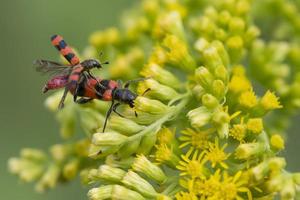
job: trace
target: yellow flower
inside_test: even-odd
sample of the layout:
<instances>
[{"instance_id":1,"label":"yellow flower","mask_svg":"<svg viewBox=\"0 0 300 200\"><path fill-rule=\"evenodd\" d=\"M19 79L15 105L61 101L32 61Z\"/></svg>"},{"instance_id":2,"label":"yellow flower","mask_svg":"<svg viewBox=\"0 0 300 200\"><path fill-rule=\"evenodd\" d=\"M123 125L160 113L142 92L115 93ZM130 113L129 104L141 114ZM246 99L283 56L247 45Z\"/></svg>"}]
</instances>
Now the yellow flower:
<instances>
[{"instance_id":1,"label":"yellow flower","mask_svg":"<svg viewBox=\"0 0 300 200\"><path fill-rule=\"evenodd\" d=\"M243 200L244 198L240 197L238 193L247 193L247 196L249 200L253 199L250 191L246 186L242 186L248 182L241 177L242 173L243 172L239 171L234 176L230 176L225 172L223 175L222 187L220 187L220 190L218 194L216 195L219 197L214 199L232 200L236 200L235 199L239 200Z\"/></svg>"},{"instance_id":2,"label":"yellow flower","mask_svg":"<svg viewBox=\"0 0 300 200\"><path fill-rule=\"evenodd\" d=\"M174 138L175 134L175 130L171 130L168 128L164 127L160 129L157 134L157 139L160 144L170 144Z\"/></svg>"},{"instance_id":3,"label":"yellow flower","mask_svg":"<svg viewBox=\"0 0 300 200\"><path fill-rule=\"evenodd\" d=\"M234 93L238 93L249 90L252 88L251 84L248 79L244 76L242 76L234 75L231 79L229 83L229 90L233 92Z\"/></svg>"},{"instance_id":4,"label":"yellow flower","mask_svg":"<svg viewBox=\"0 0 300 200\"><path fill-rule=\"evenodd\" d=\"M180 146L180 148L182 148L188 145L191 145L193 149L205 149L208 147L209 135L215 131L212 129L203 130L199 131L196 131L190 128L187 128L181 132L183 135L179 137L179 140L183 142L182 143Z\"/></svg>"},{"instance_id":5,"label":"yellow flower","mask_svg":"<svg viewBox=\"0 0 300 200\"><path fill-rule=\"evenodd\" d=\"M282 104L281 106L280 103L278 99L273 92L271 92L268 90L265 94L260 101L261 106L266 110L266 111L275 109L282 108Z\"/></svg>"},{"instance_id":6,"label":"yellow flower","mask_svg":"<svg viewBox=\"0 0 300 200\"><path fill-rule=\"evenodd\" d=\"M285 143L282 137L278 134L275 134L271 136L270 142L273 148L274 147L276 149L281 150L285 148Z\"/></svg>"},{"instance_id":7,"label":"yellow flower","mask_svg":"<svg viewBox=\"0 0 300 200\"><path fill-rule=\"evenodd\" d=\"M244 138L246 135L246 126L243 122L243 119L242 119L240 124L234 124L232 128L230 129L229 134L231 136L235 139L239 141L240 142L244 142Z\"/></svg>"},{"instance_id":8,"label":"yellow flower","mask_svg":"<svg viewBox=\"0 0 300 200\"><path fill-rule=\"evenodd\" d=\"M222 177L220 170L217 170L214 174L209 177L209 179L203 180L197 179L193 179L189 181L189 189L190 193L193 193L202 197L201 199L218 200L240 200L244 199L238 194L241 193L247 193L248 199L252 199L252 197L249 189L245 186L243 186L247 183L246 179L241 176L243 172L239 171L233 176L229 176L226 171L224 172Z\"/></svg>"},{"instance_id":9,"label":"yellow flower","mask_svg":"<svg viewBox=\"0 0 300 200\"><path fill-rule=\"evenodd\" d=\"M227 169L228 167L228 166L224 161L231 155L226 153L225 154L224 150L228 144L227 143L222 146L222 148L219 147L219 142L218 138L216 138L214 143L209 142L209 147L207 151L206 152L205 158L209 161L211 162L213 168L215 168L218 163L224 168Z\"/></svg>"},{"instance_id":10,"label":"yellow flower","mask_svg":"<svg viewBox=\"0 0 300 200\"><path fill-rule=\"evenodd\" d=\"M239 97L239 99L238 99L240 104L244 107L248 108L252 108L257 105L257 99L254 92L252 91L254 90L248 90L250 91L246 91L242 93Z\"/></svg>"},{"instance_id":11,"label":"yellow flower","mask_svg":"<svg viewBox=\"0 0 300 200\"><path fill-rule=\"evenodd\" d=\"M159 145L155 145L156 149L157 149L155 153L155 160L159 163L165 163L172 167L175 167L178 163L180 159L173 153L172 149L171 149L166 145L168 144L161 144Z\"/></svg>"},{"instance_id":12,"label":"yellow flower","mask_svg":"<svg viewBox=\"0 0 300 200\"><path fill-rule=\"evenodd\" d=\"M193 178L200 178L204 179L206 174L207 170L204 166L207 160L204 157L204 153L203 151L200 155L198 150L196 150L192 156L190 155L192 154L193 150L191 149L185 154L187 155L181 155L182 160L180 162L179 160L179 165L176 166L178 170L179 169L181 171L180 176L185 176L187 175Z\"/></svg>"},{"instance_id":13,"label":"yellow flower","mask_svg":"<svg viewBox=\"0 0 300 200\"><path fill-rule=\"evenodd\" d=\"M191 193L185 192L181 192L183 191L179 192L175 195L176 200L196 200L198 199L196 195Z\"/></svg>"},{"instance_id":14,"label":"yellow flower","mask_svg":"<svg viewBox=\"0 0 300 200\"><path fill-rule=\"evenodd\" d=\"M261 118L252 118L248 120L247 125L247 129L256 134L260 134L263 130L264 129L263 124L263 122Z\"/></svg>"}]
</instances>

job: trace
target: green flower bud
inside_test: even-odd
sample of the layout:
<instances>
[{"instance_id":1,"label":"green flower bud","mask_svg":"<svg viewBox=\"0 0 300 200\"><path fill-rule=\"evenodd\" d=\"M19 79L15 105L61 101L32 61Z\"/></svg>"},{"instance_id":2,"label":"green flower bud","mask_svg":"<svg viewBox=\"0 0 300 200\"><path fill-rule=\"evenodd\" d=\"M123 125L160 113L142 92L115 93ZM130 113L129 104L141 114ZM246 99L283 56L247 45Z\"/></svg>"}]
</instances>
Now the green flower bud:
<instances>
[{"instance_id":1,"label":"green flower bud","mask_svg":"<svg viewBox=\"0 0 300 200\"><path fill-rule=\"evenodd\" d=\"M293 173L293 176L292 174L294 182L298 185L300 185L300 173Z\"/></svg>"},{"instance_id":2,"label":"green flower bud","mask_svg":"<svg viewBox=\"0 0 300 200\"><path fill-rule=\"evenodd\" d=\"M219 65L215 68L214 73L215 77L226 83L228 82L228 79L229 77L227 69L223 66L225 65Z\"/></svg>"},{"instance_id":3,"label":"green flower bud","mask_svg":"<svg viewBox=\"0 0 300 200\"><path fill-rule=\"evenodd\" d=\"M120 182L123 177L125 176L126 172L123 170L118 168L112 167L108 165L101 165L98 169L97 174L96 174L92 171L91 171L89 176L93 177L97 177L97 179L100 179L108 181L116 182Z\"/></svg>"},{"instance_id":4,"label":"green flower bud","mask_svg":"<svg viewBox=\"0 0 300 200\"><path fill-rule=\"evenodd\" d=\"M55 161L60 163L64 161L70 154L72 150L70 145L69 145L55 144L57 145L53 145L50 149L50 152L52 156Z\"/></svg>"},{"instance_id":5,"label":"green flower bud","mask_svg":"<svg viewBox=\"0 0 300 200\"><path fill-rule=\"evenodd\" d=\"M263 144L259 143L244 143L246 144L241 144L237 147L235 151L236 151L235 154L238 159L248 159L252 157L257 156L265 151L265 146Z\"/></svg>"},{"instance_id":6,"label":"green flower bud","mask_svg":"<svg viewBox=\"0 0 300 200\"><path fill-rule=\"evenodd\" d=\"M51 164L38 182L36 186L36 190L40 192L46 191L44 190L48 188L53 188L57 184L60 173L60 170L58 166L54 164Z\"/></svg>"},{"instance_id":7,"label":"green flower bud","mask_svg":"<svg viewBox=\"0 0 300 200\"><path fill-rule=\"evenodd\" d=\"M129 119L122 117L114 115L110 118L109 124L108 124L110 128L114 130L123 134L123 135L130 136L142 130L143 130L144 127L140 125Z\"/></svg>"},{"instance_id":8,"label":"green flower bud","mask_svg":"<svg viewBox=\"0 0 300 200\"><path fill-rule=\"evenodd\" d=\"M72 159L71 161L66 164L63 168L63 169L62 173L64 178L68 180L74 179L77 174L79 169L79 165L80 163L78 159Z\"/></svg>"},{"instance_id":9,"label":"green flower bud","mask_svg":"<svg viewBox=\"0 0 300 200\"><path fill-rule=\"evenodd\" d=\"M164 182L166 179L167 178L163 171L156 165L151 162L143 155L138 155L135 159L132 165L133 170L144 174L148 177L160 183Z\"/></svg>"},{"instance_id":10,"label":"green flower bud","mask_svg":"<svg viewBox=\"0 0 300 200\"><path fill-rule=\"evenodd\" d=\"M20 153L20 155L23 159L27 159L40 162L41 161L46 161L47 157L47 155L42 151L37 149L27 148L23 148Z\"/></svg>"},{"instance_id":11,"label":"green flower bud","mask_svg":"<svg viewBox=\"0 0 300 200\"><path fill-rule=\"evenodd\" d=\"M125 136L121 134L114 132L106 132L104 133L97 133L93 134L92 141L92 142L94 145L103 146L117 146L122 145L125 141L126 143L127 136Z\"/></svg>"},{"instance_id":12,"label":"green flower bud","mask_svg":"<svg viewBox=\"0 0 300 200\"><path fill-rule=\"evenodd\" d=\"M105 163L110 166L112 167L123 168L121 169L126 169L130 168L133 162L134 158L132 157L124 158L120 158L116 155L108 155L106 158Z\"/></svg>"},{"instance_id":13,"label":"green flower bud","mask_svg":"<svg viewBox=\"0 0 300 200\"><path fill-rule=\"evenodd\" d=\"M217 97L219 100L223 99L227 91L227 89L224 83L222 82L224 81L218 80L214 80L212 86L212 91L215 97Z\"/></svg>"},{"instance_id":14,"label":"green flower bud","mask_svg":"<svg viewBox=\"0 0 300 200\"><path fill-rule=\"evenodd\" d=\"M135 101L135 106L136 110L145 112L150 114L157 115L162 115L167 112L168 108L169 107L157 100L153 100L143 97L139 96Z\"/></svg>"},{"instance_id":15,"label":"green flower bud","mask_svg":"<svg viewBox=\"0 0 300 200\"><path fill-rule=\"evenodd\" d=\"M222 64L227 67L228 65L229 67L230 61L229 56L226 49L225 48L222 42L216 40L211 43L211 47L212 47L216 49L218 54L222 61ZM226 73L226 76L228 76L227 74L229 73ZM229 77L225 78L228 79L228 78Z\"/></svg>"},{"instance_id":16,"label":"green flower bud","mask_svg":"<svg viewBox=\"0 0 300 200\"><path fill-rule=\"evenodd\" d=\"M162 67L155 63L150 63L145 66L140 73L142 75L145 77L151 77L156 80L162 84L176 89L181 87L182 83L170 72L162 68Z\"/></svg>"},{"instance_id":17,"label":"green flower bud","mask_svg":"<svg viewBox=\"0 0 300 200\"><path fill-rule=\"evenodd\" d=\"M205 89L209 90L211 87L212 83L214 79L213 75L211 74L207 68L200 66L202 67L197 68L195 72L195 78L198 83Z\"/></svg>"},{"instance_id":18,"label":"green flower bud","mask_svg":"<svg viewBox=\"0 0 300 200\"><path fill-rule=\"evenodd\" d=\"M123 178L121 182L128 187L133 189L137 191L143 195L150 198L153 198L157 196L157 194L152 185L142 178L137 174L134 172L130 170L129 170Z\"/></svg>"},{"instance_id":19,"label":"green flower bud","mask_svg":"<svg viewBox=\"0 0 300 200\"><path fill-rule=\"evenodd\" d=\"M209 45L209 42L204 38L200 38L195 42L194 47L195 49L201 53L203 53L205 49L207 49Z\"/></svg>"},{"instance_id":20,"label":"green flower bud","mask_svg":"<svg viewBox=\"0 0 300 200\"><path fill-rule=\"evenodd\" d=\"M118 155L122 158L126 158L137 152L138 149L140 145L140 140L142 139L138 138L132 141L128 141L122 146L118 152Z\"/></svg>"},{"instance_id":21,"label":"green flower bud","mask_svg":"<svg viewBox=\"0 0 300 200\"><path fill-rule=\"evenodd\" d=\"M209 109L211 109L211 110L215 108L219 105L218 99L217 99L213 96L212 95L207 93L208 94L203 95L202 98L202 104Z\"/></svg>"},{"instance_id":22,"label":"green flower bud","mask_svg":"<svg viewBox=\"0 0 300 200\"><path fill-rule=\"evenodd\" d=\"M93 188L90 190L89 191L87 195L90 200L101 200L110 199L112 196L113 185L104 185L106 186L102 186L97 188Z\"/></svg>"},{"instance_id":23,"label":"green flower bud","mask_svg":"<svg viewBox=\"0 0 300 200\"><path fill-rule=\"evenodd\" d=\"M138 150L137 148L137 153L139 154L148 155L152 149L155 144L157 139L156 134L157 134L157 130L150 132L143 136L143 139L142 137Z\"/></svg>"},{"instance_id":24,"label":"green flower bud","mask_svg":"<svg viewBox=\"0 0 300 200\"><path fill-rule=\"evenodd\" d=\"M150 88L151 89L146 95L150 97L150 98L154 98L163 101L168 101L177 97L178 95L178 94L173 88L160 84L156 81L152 79L149 79L139 83L138 88L137 87L138 94L143 94L146 90Z\"/></svg>"},{"instance_id":25,"label":"green flower bud","mask_svg":"<svg viewBox=\"0 0 300 200\"><path fill-rule=\"evenodd\" d=\"M121 146L100 146L93 144L91 144L89 149L89 153L88 156L95 159L100 158L102 158L106 156L114 153L118 151L120 147Z\"/></svg>"},{"instance_id":26,"label":"green flower bud","mask_svg":"<svg viewBox=\"0 0 300 200\"><path fill-rule=\"evenodd\" d=\"M114 185L112 191L112 195L111 199L120 200L146 200L142 195L132 190L130 190L125 187L118 185Z\"/></svg>"},{"instance_id":27,"label":"green flower bud","mask_svg":"<svg viewBox=\"0 0 300 200\"><path fill-rule=\"evenodd\" d=\"M231 18L231 14L226 10L223 10L219 15L218 19L218 23L219 23L224 26L227 26L229 23Z\"/></svg>"},{"instance_id":28,"label":"green flower bud","mask_svg":"<svg viewBox=\"0 0 300 200\"><path fill-rule=\"evenodd\" d=\"M229 24L229 31L233 33L231 34L242 34L244 32L245 28L245 21L243 19L236 17L234 17L230 19Z\"/></svg>"},{"instance_id":29,"label":"green flower bud","mask_svg":"<svg viewBox=\"0 0 300 200\"><path fill-rule=\"evenodd\" d=\"M196 84L198 85L196 85L192 88L192 92L195 97L197 98L197 100L201 101L202 97L206 92L204 88L200 85Z\"/></svg>"},{"instance_id":30,"label":"green flower bud","mask_svg":"<svg viewBox=\"0 0 300 200\"><path fill-rule=\"evenodd\" d=\"M212 46L209 46L209 47L205 49L203 53L203 57L205 65L208 69L213 70L216 66L224 64L223 63L221 57L220 57L216 48Z\"/></svg>"},{"instance_id":31,"label":"green flower bud","mask_svg":"<svg viewBox=\"0 0 300 200\"><path fill-rule=\"evenodd\" d=\"M97 48L102 48L107 45L114 45L118 43L120 39L120 37L118 29L114 28L109 28L103 31L99 31L95 32L90 36L89 41L91 45Z\"/></svg>"},{"instance_id":32,"label":"green flower bud","mask_svg":"<svg viewBox=\"0 0 300 200\"><path fill-rule=\"evenodd\" d=\"M226 44L229 50L230 57L233 62L238 62L241 57L242 57L244 52L243 50L244 44L243 39L239 36L232 36L227 39Z\"/></svg>"},{"instance_id":33,"label":"green flower bud","mask_svg":"<svg viewBox=\"0 0 300 200\"><path fill-rule=\"evenodd\" d=\"M188 112L187 116L191 122L191 125L196 128L200 128L208 124L211 119L212 115L211 111L206 108L207 107L202 106L200 107L195 109Z\"/></svg>"}]
</instances>

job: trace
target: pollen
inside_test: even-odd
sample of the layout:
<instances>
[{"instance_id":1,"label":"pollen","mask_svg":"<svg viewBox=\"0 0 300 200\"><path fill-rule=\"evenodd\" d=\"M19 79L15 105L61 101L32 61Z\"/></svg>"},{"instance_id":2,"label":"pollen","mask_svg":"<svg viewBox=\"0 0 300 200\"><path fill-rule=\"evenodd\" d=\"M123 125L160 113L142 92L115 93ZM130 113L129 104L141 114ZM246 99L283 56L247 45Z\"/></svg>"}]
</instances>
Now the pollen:
<instances>
[{"instance_id":1,"label":"pollen","mask_svg":"<svg viewBox=\"0 0 300 200\"><path fill-rule=\"evenodd\" d=\"M181 171L180 176L189 176L193 178L205 178L205 174L207 169L204 166L205 162L206 164L206 160L204 157L204 153L203 151L200 155L198 150L195 151L193 155L192 154L193 150L191 148L186 154L181 156L182 159L176 167Z\"/></svg>"},{"instance_id":2,"label":"pollen","mask_svg":"<svg viewBox=\"0 0 300 200\"><path fill-rule=\"evenodd\" d=\"M268 110L279 109L277 108L282 108L282 105L280 105L279 98L277 97L276 96L273 92L271 92L268 90L262 98L260 102L260 103L264 109L268 111Z\"/></svg>"},{"instance_id":3,"label":"pollen","mask_svg":"<svg viewBox=\"0 0 300 200\"><path fill-rule=\"evenodd\" d=\"M227 144L224 144L220 149L219 145L219 141L217 137L215 140L215 143L209 143L209 147L207 151L206 152L205 158L209 161L211 162L213 168L215 168L218 163L221 167L222 167L226 169L228 168L228 166L224 161L231 155L224 152L225 147L226 149Z\"/></svg>"}]
</instances>

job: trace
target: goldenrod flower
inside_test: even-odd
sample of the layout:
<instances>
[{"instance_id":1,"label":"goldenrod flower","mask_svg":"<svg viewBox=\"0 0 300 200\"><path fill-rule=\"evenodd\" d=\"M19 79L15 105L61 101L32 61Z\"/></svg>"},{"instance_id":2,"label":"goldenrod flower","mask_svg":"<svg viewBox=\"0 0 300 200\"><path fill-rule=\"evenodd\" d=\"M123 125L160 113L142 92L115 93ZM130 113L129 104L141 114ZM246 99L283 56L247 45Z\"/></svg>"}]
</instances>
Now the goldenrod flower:
<instances>
[{"instance_id":1,"label":"goldenrod flower","mask_svg":"<svg viewBox=\"0 0 300 200\"><path fill-rule=\"evenodd\" d=\"M228 144L225 143L220 149L219 144L219 139L217 138L215 138L215 143L213 143L209 142L209 146L206 152L205 158L209 161L210 161L213 168L215 168L218 163L221 167L222 167L226 169L228 168L228 166L225 162L230 155L230 154L225 153L224 149L225 149Z\"/></svg>"},{"instance_id":2,"label":"goldenrod flower","mask_svg":"<svg viewBox=\"0 0 300 200\"><path fill-rule=\"evenodd\" d=\"M205 178L207 171L206 167L203 165L208 161L203 157L205 156L204 152L200 153L197 149L192 155L193 150L191 149L185 154L187 155L181 155L182 160L180 162L179 160L179 165L177 165L177 170L178 168L181 172L180 175L183 176L189 176L193 178ZM191 159L190 157L191 155Z\"/></svg>"},{"instance_id":3,"label":"goldenrod flower","mask_svg":"<svg viewBox=\"0 0 300 200\"><path fill-rule=\"evenodd\" d=\"M276 95L272 92L271 92L268 90L265 94L260 101L261 106L267 111L275 109L282 108L282 105L280 105L279 98L275 96Z\"/></svg>"},{"instance_id":4,"label":"goldenrod flower","mask_svg":"<svg viewBox=\"0 0 300 200\"><path fill-rule=\"evenodd\" d=\"M280 134L274 134L276 135L272 135L271 138L270 142L271 142L272 147L276 148L274 149L283 150L285 147L285 143L282 137L283 136L278 135Z\"/></svg>"},{"instance_id":5,"label":"goldenrod flower","mask_svg":"<svg viewBox=\"0 0 300 200\"><path fill-rule=\"evenodd\" d=\"M248 108L252 108L257 105L257 99L254 92L252 91L254 90L248 90L250 91L246 91L242 93L239 97L239 102L243 107Z\"/></svg>"},{"instance_id":6,"label":"goldenrod flower","mask_svg":"<svg viewBox=\"0 0 300 200\"><path fill-rule=\"evenodd\" d=\"M243 118L240 124L234 124L232 128L229 131L229 135L232 136L232 137L240 142L244 142L244 138L245 138L247 132L247 128L245 124L243 122Z\"/></svg>"},{"instance_id":7,"label":"goldenrod flower","mask_svg":"<svg viewBox=\"0 0 300 200\"><path fill-rule=\"evenodd\" d=\"M213 129L201 130L197 131L193 129L189 128L187 128L181 132L182 134L183 135L179 137L179 140L183 142L182 143L180 146L180 148L184 148L186 146L191 146L191 148L196 149L204 149L208 148L209 144L208 146L209 142L210 134L214 132L214 130Z\"/></svg>"},{"instance_id":8,"label":"goldenrod flower","mask_svg":"<svg viewBox=\"0 0 300 200\"><path fill-rule=\"evenodd\" d=\"M263 131L264 127L263 126L263 122L261 118L250 118L247 122L247 129L255 134L259 134Z\"/></svg>"}]
</instances>

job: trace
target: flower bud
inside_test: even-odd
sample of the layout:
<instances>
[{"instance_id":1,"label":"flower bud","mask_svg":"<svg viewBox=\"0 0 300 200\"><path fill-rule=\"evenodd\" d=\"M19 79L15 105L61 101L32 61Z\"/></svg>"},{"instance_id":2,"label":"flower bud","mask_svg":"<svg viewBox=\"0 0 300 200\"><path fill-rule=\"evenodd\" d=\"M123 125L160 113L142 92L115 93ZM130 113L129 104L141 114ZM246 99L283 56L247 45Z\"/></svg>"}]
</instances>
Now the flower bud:
<instances>
[{"instance_id":1,"label":"flower bud","mask_svg":"<svg viewBox=\"0 0 300 200\"><path fill-rule=\"evenodd\" d=\"M42 151L37 149L27 148L23 148L20 153L20 155L23 159L27 159L35 161L45 161L47 158L46 154Z\"/></svg>"},{"instance_id":2,"label":"flower bud","mask_svg":"<svg viewBox=\"0 0 300 200\"><path fill-rule=\"evenodd\" d=\"M104 116L90 108L86 108L84 109L80 109L80 123L84 131L89 135L93 134L94 133L101 127L102 127L104 120Z\"/></svg>"},{"instance_id":3,"label":"flower bud","mask_svg":"<svg viewBox=\"0 0 300 200\"><path fill-rule=\"evenodd\" d=\"M162 115L167 112L168 108L169 107L157 100L153 100L143 97L139 96L135 101L135 106L136 110L145 112L151 114L158 115Z\"/></svg>"},{"instance_id":4,"label":"flower bud","mask_svg":"<svg viewBox=\"0 0 300 200\"><path fill-rule=\"evenodd\" d=\"M116 132L107 132L103 133L97 133L93 134L92 141L92 142L94 145L103 146L117 146L121 145L125 142L126 142L127 137L123 135Z\"/></svg>"},{"instance_id":5,"label":"flower bud","mask_svg":"<svg viewBox=\"0 0 300 200\"><path fill-rule=\"evenodd\" d=\"M216 78L216 79L220 79L222 81L226 83L228 82L228 72L226 68L225 69L224 65L218 65L214 70L214 74Z\"/></svg>"},{"instance_id":6,"label":"flower bud","mask_svg":"<svg viewBox=\"0 0 300 200\"><path fill-rule=\"evenodd\" d=\"M207 91L210 87L211 88L212 83L214 79L213 75L209 72L209 70L204 67L200 67L196 69L195 74L195 78L197 82L201 85L201 87L205 88Z\"/></svg>"},{"instance_id":7,"label":"flower bud","mask_svg":"<svg viewBox=\"0 0 300 200\"><path fill-rule=\"evenodd\" d=\"M211 47L216 49L219 57L221 58L222 62L222 64L226 67L228 67L230 63L230 61L228 53L223 44L223 43L217 40L216 40L211 43ZM227 71L224 75L228 76L227 73L228 75ZM226 79L228 79L227 77Z\"/></svg>"},{"instance_id":8,"label":"flower bud","mask_svg":"<svg viewBox=\"0 0 300 200\"><path fill-rule=\"evenodd\" d=\"M99 167L95 178L107 181L118 182L120 182L123 177L125 176L126 172L123 170L118 168L112 167L108 165L100 165L100 167ZM90 173L90 176L94 175L93 174L92 170Z\"/></svg>"},{"instance_id":9,"label":"flower bud","mask_svg":"<svg viewBox=\"0 0 300 200\"><path fill-rule=\"evenodd\" d=\"M203 53L205 49L207 49L209 45L209 43L206 39L201 37L202 38L200 38L195 42L194 47L195 49L201 53Z\"/></svg>"},{"instance_id":10,"label":"flower bud","mask_svg":"<svg viewBox=\"0 0 300 200\"><path fill-rule=\"evenodd\" d=\"M283 150L285 147L285 143L283 138L278 134L273 134L275 135L272 135L270 140L271 146L277 150Z\"/></svg>"},{"instance_id":11,"label":"flower bud","mask_svg":"<svg viewBox=\"0 0 300 200\"><path fill-rule=\"evenodd\" d=\"M158 145L155 146L157 150L156 149L155 156L155 160L160 163L164 163L166 164L170 167L174 169L176 169L176 167L178 164L180 160L176 154L174 154L173 150L172 152L172 148L173 147L169 148L166 143Z\"/></svg>"},{"instance_id":12,"label":"flower bud","mask_svg":"<svg viewBox=\"0 0 300 200\"><path fill-rule=\"evenodd\" d=\"M190 55L188 51L188 47L185 42L181 40L177 37L173 35L169 35L164 39L163 44L168 50L167 54L168 58L168 60L172 65L188 72L192 72L195 68L196 67L196 63L192 56Z\"/></svg>"},{"instance_id":13,"label":"flower bud","mask_svg":"<svg viewBox=\"0 0 300 200\"><path fill-rule=\"evenodd\" d=\"M97 188L94 188L90 189L87 195L88 196L90 200L101 200L110 199L112 197L112 193L113 185L103 185L105 186L101 186Z\"/></svg>"},{"instance_id":14,"label":"flower bud","mask_svg":"<svg viewBox=\"0 0 300 200\"><path fill-rule=\"evenodd\" d=\"M119 158L119 156L115 155L108 155L106 158L105 163L110 166L112 167L123 168L121 169L126 169L130 168L133 162L134 158L132 156L127 158Z\"/></svg>"},{"instance_id":15,"label":"flower bud","mask_svg":"<svg viewBox=\"0 0 300 200\"><path fill-rule=\"evenodd\" d=\"M133 170L144 174L148 177L160 183L164 182L166 179L167 178L163 171L157 166L149 161L144 155L138 155L135 159L132 165Z\"/></svg>"},{"instance_id":16,"label":"flower bud","mask_svg":"<svg viewBox=\"0 0 300 200\"><path fill-rule=\"evenodd\" d=\"M138 149L137 148L137 153L139 154L148 155L151 151L156 142L157 138L156 136L157 130L153 131L143 136L143 139L142 137L141 142Z\"/></svg>"},{"instance_id":17,"label":"flower bud","mask_svg":"<svg viewBox=\"0 0 300 200\"><path fill-rule=\"evenodd\" d=\"M263 131L264 127L263 126L263 122L261 118L252 118L248 120L247 123L247 129L251 131L253 133L258 135L259 134Z\"/></svg>"},{"instance_id":18,"label":"flower bud","mask_svg":"<svg viewBox=\"0 0 300 200\"><path fill-rule=\"evenodd\" d=\"M74 179L77 174L79 169L79 160L74 158L75 159L73 159L64 166L63 169L62 173L64 178L68 180Z\"/></svg>"},{"instance_id":19,"label":"flower bud","mask_svg":"<svg viewBox=\"0 0 300 200\"><path fill-rule=\"evenodd\" d=\"M143 195L150 198L153 198L157 196L157 194L152 185L142 178L137 174L134 172L130 170L129 170L123 178L121 182L128 187L133 189L137 191Z\"/></svg>"},{"instance_id":20,"label":"flower bud","mask_svg":"<svg viewBox=\"0 0 300 200\"><path fill-rule=\"evenodd\" d=\"M91 144L89 150L89 157L96 159L98 158L102 158L106 156L114 153L118 151L120 147L121 146L100 146L93 144Z\"/></svg>"},{"instance_id":21,"label":"flower bud","mask_svg":"<svg viewBox=\"0 0 300 200\"><path fill-rule=\"evenodd\" d=\"M203 54L204 62L206 67L211 70L215 69L216 66L221 65L223 64L222 60L218 53L216 48L211 45L212 46L210 46L204 50Z\"/></svg>"},{"instance_id":22,"label":"flower bud","mask_svg":"<svg viewBox=\"0 0 300 200\"><path fill-rule=\"evenodd\" d=\"M149 79L139 83L138 86L137 90L138 94L143 94L146 90L150 88L151 89L146 95L150 97L151 98L157 99L163 101L168 101L177 97L178 95L178 94L173 88L160 84L156 81L152 79Z\"/></svg>"},{"instance_id":23,"label":"flower bud","mask_svg":"<svg viewBox=\"0 0 300 200\"><path fill-rule=\"evenodd\" d=\"M113 185L112 194L111 199L122 200L146 200L141 194L136 192L132 190L130 190L125 187L118 185Z\"/></svg>"},{"instance_id":24,"label":"flower bud","mask_svg":"<svg viewBox=\"0 0 300 200\"><path fill-rule=\"evenodd\" d=\"M142 75L145 77L151 77L156 80L162 84L176 89L181 87L181 82L170 72L164 69L157 64L155 63L149 63L144 67L140 73Z\"/></svg>"},{"instance_id":25,"label":"flower bud","mask_svg":"<svg viewBox=\"0 0 300 200\"><path fill-rule=\"evenodd\" d=\"M118 155L122 158L126 158L139 151L138 150L138 149L140 145L141 140L142 139L139 138L135 139L136 140L126 142L120 149L118 152Z\"/></svg>"},{"instance_id":26,"label":"flower bud","mask_svg":"<svg viewBox=\"0 0 300 200\"><path fill-rule=\"evenodd\" d=\"M110 118L109 124L108 124L110 128L114 130L123 134L123 135L130 136L142 130L143 130L144 127L140 125L129 119L122 117L114 115Z\"/></svg>"},{"instance_id":27,"label":"flower bud","mask_svg":"<svg viewBox=\"0 0 300 200\"><path fill-rule=\"evenodd\" d=\"M91 45L97 48L102 48L107 45L114 45L119 42L120 37L118 29L114 28L109 28L103 31L99 31L95 32L90 36L89 41Z\"/></svg>"},{"instance_id":28,"label":"flower bud","mask_svg":"<svg viewBox=\"0 0 300 200\"><path fill-rule=\"evenodd\" d=\"M212 95L207 93L208 94L203 95L202 98L202 104L209 109L213 110L215 108L219 105L219 103L218 99L213 96Z\"/></svg>"},{"instance_id":29,"label":"flower bud","mask_svg":"<svg viewBox=\"0 0 300 200\"><path fill-rule=\"evenodd\" d=\"M202 106L200 107L195 109L188 112L187 116L191 122L191 125L196 128L200 128L206 125L211 120L212 114L206 107Z\"/></svg>"},{"instance_id":30,"label":"flower bud","mask_svg":"<svg viewBox=\"0 0 300 200\"><path fill-rule=\"evenodd\" d=\"M51 188L52 188L57 184L60 173L60 171L59 167L54 164L51 164L38 182L36 186L36 190L40 192L42 192L46 190L44 189Z\"/></svg>"},{"instance_id":31,"label":"flower bud","mask_svg":"<svg viewBox=\"0 0 300 200\"><path fill-rule=\"evenodd\" d=\"M233 34L242 34L244 32L245 28L245 21L242 19L238 17L232 17L229 22L229 31Z\"/></svg>"},{"instance_id":32,"label":"flower bud","mask_svg":"<svg viewBox=\"0 0 300 200\"><path fill-rule=\"evenodd\" d=\"M265 151L265 146L263 144L259 143L244 143L246 144L241 144L237 147L235 151L236 151L235 154L238 159L248 159L252 157L257 156Z\"/></svg>"},{"instance_id":33,"label":"flower bud","mask_svg":"<svg viewBox=\"0 0 300 200\"><path fill-rule=\"evenodd\" d=\"M224 97L227 91L227 89L223 81L219 80L214 80L212 84L212 92L215 97L219 100L223 100Z\"/></svg>"},{"instance_id":34,"label":"flower bud","mask_svg":"<svg viewBox=\"0 0 300 200\"><path fill-rule=\"evenodd\" d=\"M57 144L52 146L51 145L50 152L52 156L55 161L60 163L62 162L70 155L71 151L71 147L72 146L68 145Z\"/></svg>"},{"instance_id":35,"label":"flower bud","mask_svg":"<svg viewBox=\"0 0 300 200\"><path fill-rule=\"evenodd\" d=\"M157 18L153 29L153 35L158 38L162 38L167 34L172 34L184 41L185 40L185 36L183 26L181 17L179 13L175 11L173 11L162 15Z\"/></svg>"}]
</instances>

